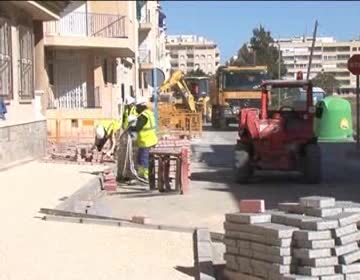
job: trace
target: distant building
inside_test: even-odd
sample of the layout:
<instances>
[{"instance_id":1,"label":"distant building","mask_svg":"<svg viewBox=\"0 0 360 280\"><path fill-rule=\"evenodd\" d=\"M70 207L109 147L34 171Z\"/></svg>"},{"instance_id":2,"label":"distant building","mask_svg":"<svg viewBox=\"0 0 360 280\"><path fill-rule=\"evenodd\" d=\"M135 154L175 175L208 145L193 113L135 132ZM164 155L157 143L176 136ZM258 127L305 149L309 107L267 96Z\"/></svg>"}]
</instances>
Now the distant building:
<instances>
[{"instance_id":1,"label":"distant building","mask_svg":"<svg viewBox=\"0 0 360 280\"><path fill-rule=\"evenodd\" d=\"M347 70L347 60L354 54L360 54L360 41L357 40L337 42L333 37L318 37L316 39L310 74L310 79L314 78L320 72L333 73L338 81L340 82L340 87L334 90L335 92L344 93L355 92L356 77ZM287 69L287 75L283 78L290 79L295 78L298 71L302 71L306 76L308 65L312 42L312 37L294 37L292 38L285 38L279 39L275 45L280 45L283 59Z\"/></svg>"},{"instance_id":2,"label":"distant building","mask_svg":"<svg viewBox=\"0 0 360 280\"><path fill-rule=\"evenodd\" d=\"M170 51L171 65L171 70L180 70L186 73L190 71L199 69L203 70L206 74L214 74L216 70L220 63L220 52L218 48L216 43L205 38L200 36L192 35L168 35L166 42L166 48Z\"/></svg>"}]
</instances>

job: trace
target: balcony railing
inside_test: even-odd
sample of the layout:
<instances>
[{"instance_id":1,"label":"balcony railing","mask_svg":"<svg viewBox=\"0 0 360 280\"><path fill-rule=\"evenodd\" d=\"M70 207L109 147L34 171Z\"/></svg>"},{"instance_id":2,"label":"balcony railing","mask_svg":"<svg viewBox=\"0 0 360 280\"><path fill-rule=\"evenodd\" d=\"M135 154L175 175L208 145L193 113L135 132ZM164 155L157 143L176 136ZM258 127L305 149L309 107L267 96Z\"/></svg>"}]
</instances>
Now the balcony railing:
<instances>
[{"instance_id":1,"label":"balcony railing","mask_svg":"<svg viewBox=\"0 0 360 280\"><path fill-rule=\"evenodd\" d=\"M71 36L82 36L114 38L122 38L127 37L126 26L126 16L105 14L73 12L65 16L58 21L50 21L44 23L44 32L46 35Z\"/></svg>"},{"instance_id":2,"label":"balcony railing","mask_svg":"<svg viewBox=\"0 0 360 280\"><path fill-rule=\"evenodd\" d=\"M150 23L150 10L146 9L145 9L144 13L142 10L141 15L139 22L140 23Z\"/></svg>"},{"instance_id":3,"label":"balcony railing","mask_svg":"<svg viewBox=\"0 0 360 280\"><path fill-rule=\"evenodd\" d=\"M140 65L142 63L151 63L151 51L149 50L141 50L140 48L139 53L139 61Z\"/></svg>"}]
</instances>

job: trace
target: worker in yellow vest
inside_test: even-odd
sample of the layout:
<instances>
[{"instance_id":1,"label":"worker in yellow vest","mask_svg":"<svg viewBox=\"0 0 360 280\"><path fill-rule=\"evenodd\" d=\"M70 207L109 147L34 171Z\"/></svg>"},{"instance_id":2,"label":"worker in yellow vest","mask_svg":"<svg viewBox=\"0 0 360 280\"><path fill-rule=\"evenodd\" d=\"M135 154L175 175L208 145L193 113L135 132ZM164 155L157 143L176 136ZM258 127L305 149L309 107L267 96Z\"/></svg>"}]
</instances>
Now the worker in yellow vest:
<instances>
[{"instance_id":1,"label":"worker in yellow vest","mask_svg":"<svg viewBox=\"0 0 360 280\"><path fill-rule=\"evenodd\" d=\"M124 130L128 128L129 122L130 121L135 120L138 115L138 114L136 111L135 100L133 97L129 96L128 95L125 99L125 107L123 116L123 120L122 127Z\"/></svg>"},{"instance_id":2,"label":"worker in yellow vest","mask_svg":"<svg viewBox=\"0 0 360 280\"><path fill-rule=\"evenodd\" d=\"M138 174L142 179L148 180L149 172L149 155L150 149L156 145L158 141L155 124L155 117L153 112L147 108L147 99L140 98L136 103L136 110L139 115L136 122L136 126L129 129L137 133L137 138L136 143L138 147Z\"/></svg>"},{"instance_id":3,"label":"worker in yellow vest","mask_svg":"<svg viewBox=\"0 0 360 280\"><path fill-rule=\"evenodd\" d=\"M103 148L109 139L110 142L110 147L108 151L107 152L103 151L103 154L106 154L107 156L111 156L113 155L116 148L116 136L120 129L120 122L117 120L104 120L99 123L96 127L95 132L96 136L95 137L95 142L93 146L92 150L96 148L99 152L102 151Z\"/></svg>"}]
</instances>

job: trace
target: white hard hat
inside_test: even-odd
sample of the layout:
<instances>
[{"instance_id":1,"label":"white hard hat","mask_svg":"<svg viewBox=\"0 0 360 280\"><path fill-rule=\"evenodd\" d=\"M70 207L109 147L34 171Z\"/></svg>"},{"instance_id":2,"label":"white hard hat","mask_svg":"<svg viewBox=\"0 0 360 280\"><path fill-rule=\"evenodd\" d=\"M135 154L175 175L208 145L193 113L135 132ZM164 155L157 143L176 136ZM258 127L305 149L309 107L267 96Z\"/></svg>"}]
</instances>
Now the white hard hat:
<instances>
[{"instance_id":1,"label":"white hard hat","mask_svg":"<svg viewBox=\"0 0 360 280\"><path fill-rule=\"evenodd\" d=\"M137 99L136 104L137 105L147 105L148 101L146 98L142 97L141 97Z\"/></svg>"},{"instance_id":2,"label":"white hard hat","mask_svg":"<svg viewBox=\"0 0 360 280\"><path fill-rule=\"evenodd\" d=\"M96 137L99 139L103 139L105 136L105 130L103 126L99 125L96 127Z\"/></svg>"},{"instance_id":3,"label":"white hard hat","mask_svg":"<svg viewBox=\"0 0 360 280\"><path fill-rule=\"evenodd\" d=\"M135 99L134 98L130 96L126 96L125 100L125 104L127 105L134 104L135 103Z\"/></svg>"}]
</instances>

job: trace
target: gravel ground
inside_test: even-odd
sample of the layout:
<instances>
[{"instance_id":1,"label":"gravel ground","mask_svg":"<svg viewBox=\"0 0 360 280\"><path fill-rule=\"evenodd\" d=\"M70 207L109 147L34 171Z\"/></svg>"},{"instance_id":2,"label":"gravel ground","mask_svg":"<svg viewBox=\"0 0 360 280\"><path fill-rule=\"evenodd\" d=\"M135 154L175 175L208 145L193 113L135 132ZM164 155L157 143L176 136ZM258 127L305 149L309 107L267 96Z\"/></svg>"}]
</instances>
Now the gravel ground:
<instances>
[{"instance_id":1,"label":"gravel ground","mask_svg":"<svg viewBox=\"0 0 360 280\"><path fill-rule=\"evenodd\" d=\"M57 222L45 222L37 218L37 211L42 207L53 208L60 203L59 199L69 196L93 177L91 173L98 172L102 167L38 163L34 162L29 164L17 167L1 173L0 204L1 231L0 248L0 280L13 280L100 279L175 279L192 279L193 268L192 239L191 234L114 227L95 225L86 225Z\"/></svg>"}]
</instances>

